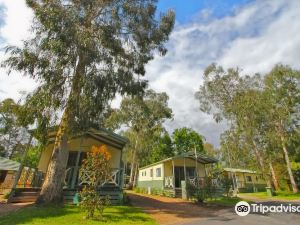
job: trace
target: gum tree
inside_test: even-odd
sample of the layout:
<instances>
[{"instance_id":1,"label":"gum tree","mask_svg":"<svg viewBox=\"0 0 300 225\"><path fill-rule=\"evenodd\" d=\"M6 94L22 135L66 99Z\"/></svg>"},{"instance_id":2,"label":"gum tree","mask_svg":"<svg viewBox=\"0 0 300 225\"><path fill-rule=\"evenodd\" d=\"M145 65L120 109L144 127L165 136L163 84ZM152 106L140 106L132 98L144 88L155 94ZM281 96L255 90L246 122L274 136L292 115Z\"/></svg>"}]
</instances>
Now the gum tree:
<instances>
[{"instance_id":1,"label":"gum tree","mask_svg":"<svg viewBox=\"0 0 300 225\"><path fill-rule=\"evenodd\" d=\"M156 7L157 1L153 0L26 0L27 5L34 12L33 31L33 38L25 41L23 47L8 47L7 52L11 55L3 64L13 70L18 71L36 80L39 85L33 94L27 100L34 98L34 107L48 115L57 115L59 120L53 152L39 199L40 202L57 202L62 200L62 191L67 160L68 159L67 142L72 132L78 129L82 131L101 118L108 107L108 103L118 93L122 95L139 93L146 86L146 82L138 77L145 75L145 66L154 56L155 50L163 55L167 52L164 46L174 25L174 13L170 11L165 14L161 14L158 20L156 13Z\"/></svg>"}]
</instances>

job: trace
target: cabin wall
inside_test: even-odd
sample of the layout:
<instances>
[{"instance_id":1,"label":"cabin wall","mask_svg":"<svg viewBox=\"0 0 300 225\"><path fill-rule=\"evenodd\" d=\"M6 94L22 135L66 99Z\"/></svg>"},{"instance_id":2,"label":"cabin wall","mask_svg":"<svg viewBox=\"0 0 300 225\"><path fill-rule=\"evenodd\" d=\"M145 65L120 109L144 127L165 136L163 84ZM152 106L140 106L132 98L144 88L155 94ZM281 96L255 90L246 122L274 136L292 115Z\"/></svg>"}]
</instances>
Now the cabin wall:
<instances>
[{"instance_id":1,"label":"cabin wall","mask_svg":"<svg viewBox=\"0 0 300 225\"><path fill-rule=\"evenodd\" d=\"M159 164L158 164L142 169L139 170L138 185L136 186L143 188L149 188L147 187L153 188L164 189L164 182L166 177L172 177L173 175L173 170L172 161L167 161ZM187 167L196 167L196 163L195 160L187 158L185 160L185 164L183 158L177 158L179 159L174 159L174 166L177 167L184 167L184 163ZM206 173L205 172L205 168L204 164L198 162L197 165L198 171L198 175L201 177L205 177ZM157 167L161 169L161 176L159 177L156 176L156 171ZM152 177L150 173L151 169L153 171L153 175Z\"/></svg>"},{"instance_id":2,"label":"cabin wall","mask_svg":"<svg viewBox=\"0 0 300 225\"><path fill-rule=\"evenodd\" d=\"M137 186L139 187L146 188L151 187L149 188L154 188L163 189L164 185L164 164L162 163L144 169L140 169L139 172L138 182ZM152 172L152 177L151 174L151 170ZM159 175L159 171L160 169L160 173Z\"/></svg>"},{"instance_id":3,"label":"cabin wall","mask_svg":"<svg viewBox=\"0 0 300 225\"><path fill-rule=\"evenodd\" d=\"M186 166L187 167L196 167L196 161L188 158L185 159L185 164L183 158L177 158L179 159L174 159L174 166L177 167L184 167L184 163ZM173 176L173 170L172 161L168 161L164 163L165 171L165 177L172 176ZM205 168L204 164L198 162L197 164L198 172L199 177L205 177Z\"/></svg>"},{"instance_id":4,"label":"cabin wall","mask_svg":"<svg viewBox=\"0 0 300 225\"><path fill-rule=\"evenodd\" d=\"M89 137L79 138L81 137L74 139L73 139L68 142L68 146L67 147L69 151L78 151L87 152L91 150L92 146L97 146L104 145L104 143ZM45 173L46 173L52 154L53 150L53 144L48 144L42 153L41 156L38 167L39 170ZM111 156L110 162L111 166L111 168L120 168L121 152L122 151L110 145L106 145L109 152L110 152Z\"/></svg>"},{"instance_id":5,"label":"cabin wall","mask_svg":"<svg viewBox=\"0 0 300 225\"><path fill-rule=\"evenodd\" d=\"M239 191L242 192L253 192L254 188L255 187L257 191L265 191L265 187L267 186L266 182L261 174L254 173L230 172L226 172L225 174L230 178L232 177L231 174L234 174L236 177L239 184L243 185L243 188L239 188Z\"/></svg>"}]
</instances>

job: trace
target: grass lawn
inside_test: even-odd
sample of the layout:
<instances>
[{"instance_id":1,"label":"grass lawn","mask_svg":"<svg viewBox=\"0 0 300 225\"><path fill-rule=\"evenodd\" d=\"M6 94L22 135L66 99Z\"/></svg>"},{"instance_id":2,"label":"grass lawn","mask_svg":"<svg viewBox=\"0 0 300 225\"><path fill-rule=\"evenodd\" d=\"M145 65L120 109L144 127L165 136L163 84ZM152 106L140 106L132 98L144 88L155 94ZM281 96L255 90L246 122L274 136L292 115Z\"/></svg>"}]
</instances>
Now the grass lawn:
<instances>
[{"instance_id":1,"label":"grass lawn","mask_svg":"<svg viewBox=\"0 0 300 225\"><path fill-rule=\"evenodd\" d=\"M158 223L154 220L137 208L129 206L112 206L105 209L104 213L104 217L102 221L97 219L87 220L83 219L85 214L79 210L78 206L67 205L63 207L56 206L46 207L39 207L33 206L22 209L18 211L5 216L0 217L0 224L3 225L55 225L98 225L104 224L107 225L128 225L132 224L137 225L153 225Z\"/></svg>"},{"instance_id":2,"label":"grass lawn","mask_svg":"<svg viewBox=\"0 0 300 225\"><path fill-rule=\"evenodd\" d=\"M204 202L209 203L214 203L227 206L234 206L237 202L241 201L245 201L249 203L253 203L252 202L238 197L227 197L223 196L225 197L219 197L215 199L209 199Z\"/></svg>"},{"instance_id":3,"label":"grass lawn","mask_svg":"<svg viewBox=\"0 0 300 225\"><path fill-rule=\"evenodd\" d=\"M250 198L252 197L258 199L265 200L263 199L282 200L299 200L300 202L300 193L294 194L295 193L285 192L276 192L276 195L271 197L268 196L266 192L259 192L255 193L245 193L239 194L240 197L245 198Z\"/></svg>"}]
</instances>

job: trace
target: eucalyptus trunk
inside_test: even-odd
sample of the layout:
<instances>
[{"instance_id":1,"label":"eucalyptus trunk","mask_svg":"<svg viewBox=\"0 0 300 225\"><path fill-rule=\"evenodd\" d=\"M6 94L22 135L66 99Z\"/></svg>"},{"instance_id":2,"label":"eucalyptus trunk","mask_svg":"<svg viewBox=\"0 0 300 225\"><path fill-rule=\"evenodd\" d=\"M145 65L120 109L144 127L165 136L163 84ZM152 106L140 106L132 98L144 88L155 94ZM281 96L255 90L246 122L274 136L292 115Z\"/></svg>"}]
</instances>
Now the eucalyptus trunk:
<instances>
[{"instance_id":1,"label":"eucalyptus trunk","mask_svg":"<svg viewBox=\"0 0 300 225\"><path fill-rule=\"evenodd\" d=\"M139 165L140 164L136 163L135 169L134 172L135 170L134 174L133 187L136 187L137 185L138 175L138 171Z\"/></svg>"},{"instance_id":2,"label":"eucalyptus trunk","mask_svg":"<svg viewBox=\"0 0 300 225\"><path fill-rule=\"evenodd\" d=\"M279 190L279 185L277 177L275 171L271 162L269 162L269 165L272 178L274 186L276 191Z\"/></svg>"},{"instance_id":3,"label":"eucalyptus trunk","mask_svg":"<svg viewBox=\"0 0 300 225\"><path fill-rule=\"evenodd\" d=\"M269 178L269 176L268 178L265 174L266 170L265 169L265 165L264 160L259 149L257 147L256 143L253 141L254 148L256 157L257 157L258 162L262 172L263 177L266 182L268 187L271 187L271 182Z\"/></svg>"},{"instance_id":4,"label":"eucalyptus trunk","mask_svg":"<svg viewBox=\"0 0 300 225\"><path fill-rule=\"evenodd\" d=\"M69 153L67 148L68 144L69 134L69 129L71 125L73 120L71 111L75 103L80 91L80 79L85 70L84 62L82 54L79 58L76 68L67 104L60 123L56 136L53 150L50 162L49 163L45 179L39 196L37 200L38 203L55 203L63 201L63 188L65 180L65 175L68 159Z\"/></svg>"},{"instance_id":5,"label":"eucalyptus trunk","mask_svg":"<svg viewBox=\"0 0 300 225\"><path fill-rule=\"evenodd\" d=\"M131 164L130 177L129 181L130 185L133 185L135 174L135 170L136 160L137 150L138 140L136 139L134 148L133 148Z\"/></svg>"},{"instance_id":6,"label":"eucalyptus trunk","mask_svg":"<svg viewBox=\"0 0 300 225\"><path fill-rule=\"evenodd\" d=\"M298 188L295 181L291 168L290 159L289 161L289 156L285 143L284 137L281 135L282 148L284 155L284 156L286 163L287 169L289 176L293 192L296 193L298 193Z\"/></svg>"}]
</instances>

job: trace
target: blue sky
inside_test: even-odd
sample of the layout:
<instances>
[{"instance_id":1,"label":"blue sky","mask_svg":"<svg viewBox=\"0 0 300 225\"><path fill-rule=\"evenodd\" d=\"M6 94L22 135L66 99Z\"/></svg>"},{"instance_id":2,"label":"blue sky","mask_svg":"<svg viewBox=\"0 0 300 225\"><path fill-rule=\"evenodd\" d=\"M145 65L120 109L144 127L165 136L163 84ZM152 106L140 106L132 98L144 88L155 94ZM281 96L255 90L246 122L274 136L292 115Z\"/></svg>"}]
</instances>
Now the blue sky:
<instances>
[{"instance_id":1,"label":"blue sky","mask_svg":"<svg viewBox=\"0 0 300 225\"><path fill-rule=\"evenodd\" d=\"M276 63L287 64L300 71L299 61L300 57L300 0L185 0L159 0L158 9L164 12L168 9L174 9L176 13L176 25L167 43L168 53L163 57L157 56L146 66L146 77L149 81L149 87L158 92L166 92L169 96L169 106L173 109L174 120L167 122L166 126L169 132L184 126L194 129L207 138L205 139L218 147L220 134L228 128L226 122L218 124L210 116L199 111L199 104L193 96L203 81L203 72L206 67L214 62L226 68L233 67L240 67L244 73L251 74L258 72L263 74L271 70ZM22 45L22 40L26 40L31 34L29 30L32 19L32 12L25 6L25 0L0 0L0 4L5 6L5 17L0 9L0 34L3 38L1 46L8 45ZM30 92L36 87L36 83L18 73L14 72L8 77L6 71L0 68L0 101L8 97L18 100L21 96L21 92ZM0 51L0 62L5 56ZM114 106L118 106L119 101L115 101Z\"/></svg>"},{"instance_id":2,"label":"blue sky","mask_svg":"<svg viewBox=\"0 0 300 225\"><path fill-rule=\"evenodd\" d=\"M193 20L193 18L203 10L207 10L211 11L213 17L217 17L217 18L231 14L234 8L242 6L250 2L252 0L160 0L158 4L158 10L164 12L169 9L174 9L176 12L176 20L180 23L187 23Z\"/></svg>"}]
</instances>

